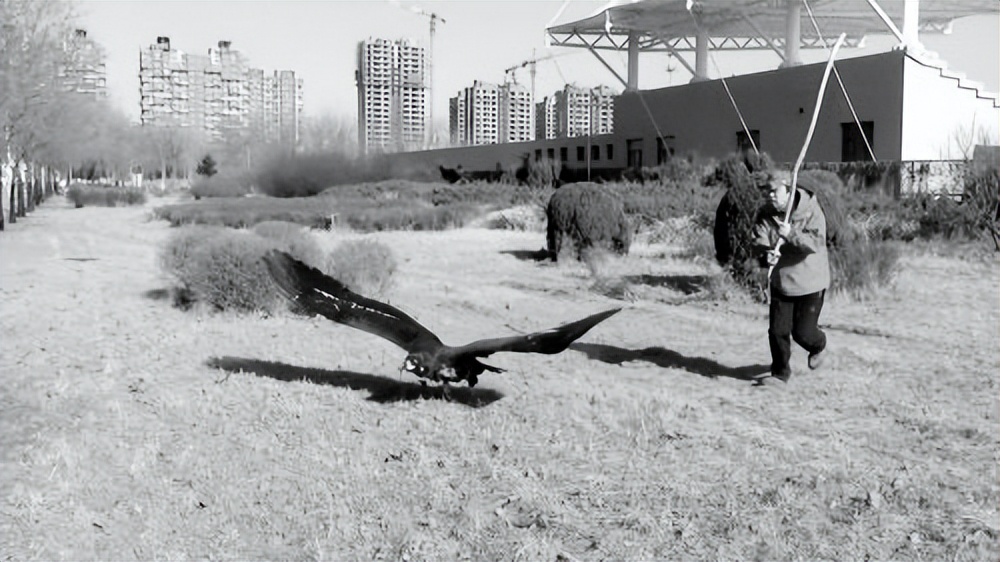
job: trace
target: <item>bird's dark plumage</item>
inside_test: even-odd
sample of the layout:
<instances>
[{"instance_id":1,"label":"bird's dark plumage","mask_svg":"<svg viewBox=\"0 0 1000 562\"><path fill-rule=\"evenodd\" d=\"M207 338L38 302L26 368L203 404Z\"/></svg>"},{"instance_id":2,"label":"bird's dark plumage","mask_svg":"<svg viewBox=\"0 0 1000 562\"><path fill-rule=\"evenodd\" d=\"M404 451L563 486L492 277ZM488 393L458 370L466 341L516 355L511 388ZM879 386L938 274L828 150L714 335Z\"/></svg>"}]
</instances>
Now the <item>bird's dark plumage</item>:
<instances>
[{"instance_id":1,"label":"bird's dark plumage","mask_svg":"<svg viewBox=\"0 0 1000 562\"><path fill-rule=\"evenodd\" d=\"M293 302L299 312L310 314L319 314L329 319L383 337L409 352L401 368L420 377L446 383L466 380L471 387L476 384L478 375L485 371L502 373L502 369L482 363L477 359L498 352L526 352L554 354L562 351L596 325L622 309L612 309L551 329L529 334L478 340L463 346L454 347L445 345L435 334L395 307L354 293L342 283L303 263L284 252L274 250L263 256L269 272L284 295Z\"/></svg>"}]
</instances>

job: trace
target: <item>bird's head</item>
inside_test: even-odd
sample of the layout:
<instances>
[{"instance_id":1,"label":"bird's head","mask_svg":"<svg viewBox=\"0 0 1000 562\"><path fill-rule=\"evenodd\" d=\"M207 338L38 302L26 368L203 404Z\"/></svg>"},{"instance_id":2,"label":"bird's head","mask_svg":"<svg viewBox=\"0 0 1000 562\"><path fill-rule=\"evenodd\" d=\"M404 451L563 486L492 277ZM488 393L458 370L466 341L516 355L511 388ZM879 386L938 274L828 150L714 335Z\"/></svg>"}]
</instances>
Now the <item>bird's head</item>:
<instances>
[{"instance_id":1,"label":"bird's head","mask_svg":"<svg viewBox=\"0 0 1000 562\"><path fill-rule=\"evenodd\" d=\"M423 354L417 353L410 353L404 360L400 368L400 371L406 371L421 377L427 377L430 373Z\"/></svg>"}]
</instances>

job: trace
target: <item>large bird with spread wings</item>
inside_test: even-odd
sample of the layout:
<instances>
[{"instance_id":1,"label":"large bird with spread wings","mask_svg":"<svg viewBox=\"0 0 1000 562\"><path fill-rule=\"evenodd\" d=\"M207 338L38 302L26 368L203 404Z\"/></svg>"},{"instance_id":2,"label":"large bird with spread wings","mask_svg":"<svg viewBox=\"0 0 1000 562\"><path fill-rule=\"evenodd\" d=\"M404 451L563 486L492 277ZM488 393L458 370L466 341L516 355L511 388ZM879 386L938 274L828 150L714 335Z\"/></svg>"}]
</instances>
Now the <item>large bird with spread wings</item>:
<instances>
[{"instance_id":1,"label":"large bird with spread wings","mask_svg":"<svg viewBox=\"0 0 1000 562\"><path fill-rule=\"evenodd\" d=\"M329 319L382 337L396 344L408 353L400 369L408 371L421 378L443 383L446 393L448 383L466 381L470 387L478 383L478 376L485 371L500 373L503 369L483 363L477 360L497 352L526 352L554 354L562 351L596 325L622 309L615 308L554 328L530 334L478 340L465 345L456 347L445 345L435 334L395 307L354 293L342 283L303 263L284 252L272 250L263 258L272 277L286 298L292 302L297 312L310 315L319 314Z\"/></svg>"}]
</instances>

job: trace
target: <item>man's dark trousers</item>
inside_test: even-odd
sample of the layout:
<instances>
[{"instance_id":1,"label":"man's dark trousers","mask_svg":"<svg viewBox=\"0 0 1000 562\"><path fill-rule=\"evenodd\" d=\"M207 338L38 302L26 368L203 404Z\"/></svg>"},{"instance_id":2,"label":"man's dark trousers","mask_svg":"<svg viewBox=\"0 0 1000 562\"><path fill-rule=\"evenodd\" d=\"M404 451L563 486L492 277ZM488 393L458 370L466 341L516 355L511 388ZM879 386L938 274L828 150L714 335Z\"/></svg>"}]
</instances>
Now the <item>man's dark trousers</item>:
<instances>
[{"instance_id":1,"label":"man's dark trousers","mask_svg":"<svg viewBox=\"0 0 1000 562\"><path fill-rule=\"evenodd\" d=\"M789 365L792 339L812 355L826 349L826 334L818 328L818 319L823 306L825 290L801 296L790 297L771 290L769 322L769 342L772 359L771 374L783 380L790 378L791 372Z\"/></svg>"}]
</instances>

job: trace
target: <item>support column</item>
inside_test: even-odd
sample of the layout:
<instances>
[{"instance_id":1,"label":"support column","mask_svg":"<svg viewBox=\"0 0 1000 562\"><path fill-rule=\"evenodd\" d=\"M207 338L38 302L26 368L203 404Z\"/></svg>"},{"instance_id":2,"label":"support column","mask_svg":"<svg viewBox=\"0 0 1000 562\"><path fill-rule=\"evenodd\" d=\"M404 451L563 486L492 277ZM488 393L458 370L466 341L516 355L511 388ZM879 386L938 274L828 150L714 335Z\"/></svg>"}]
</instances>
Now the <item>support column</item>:
<instances>
[{"instance_id":1,"label":"support column","mask_svg":"<svg viewBox=\"0 0 1000 562\"><path fill-rule=\"evenodd\" d=\"M708 59L709 37L707 30L699 26L696 37L696 44L695 73L690 82L693 83L708 80Z\"/></svg>"},{"instance_id":2,"label":"support column","mask_svg":"<svg viewBox=\"0 0 1000 562\"><path fill-rule=\"evenodd\" d=\"M801 31L801 3L797 0L789 0L786 5L785 50L785 59L778 68L784 68L798 66L802 64L800 53Z\"/></svg>"},{"instance_id":3,"label":"support column","mask_svg":"<svg viewBox=\"0 0 1000 562\"><path fill-rule=\"evenodd\" d=\"M628 57L627 82L626 91L634 91L638 90L638 73L639 51L639 38L636 32L630 30L628 41Z\"/></svg>"},{"instance_id":4,"label":"support column","mask_svg":"<svg viewBox=\"0 0 1000 562\"><path fill-rule=\"evenodd\" d=\"M924 50L919 40L919 0L909 0L904 3L904 14L902 34L903 36L901 48L908 50L920 52Z\"/></svg>"}]
</instances>

